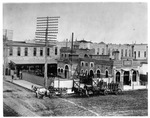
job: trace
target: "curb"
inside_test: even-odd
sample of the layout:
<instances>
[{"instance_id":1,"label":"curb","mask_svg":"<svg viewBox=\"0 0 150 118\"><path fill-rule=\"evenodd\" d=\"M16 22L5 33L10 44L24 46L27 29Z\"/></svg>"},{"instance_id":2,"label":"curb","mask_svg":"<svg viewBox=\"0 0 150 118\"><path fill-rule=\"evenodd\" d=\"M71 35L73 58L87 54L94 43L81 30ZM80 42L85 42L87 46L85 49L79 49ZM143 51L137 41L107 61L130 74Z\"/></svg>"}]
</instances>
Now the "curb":
<instances>
[{"instance_id":1,"label":"curb","mask_svg":"<svg viewBox=\"0 0 150 118\"><path fill-rule=\"evenodd\" d=\"M34 91L30 89L20 85L10 81L5 79L5 81L6 81L13 84L23 88L32 92Z\"/></svg>"}]
</instances>

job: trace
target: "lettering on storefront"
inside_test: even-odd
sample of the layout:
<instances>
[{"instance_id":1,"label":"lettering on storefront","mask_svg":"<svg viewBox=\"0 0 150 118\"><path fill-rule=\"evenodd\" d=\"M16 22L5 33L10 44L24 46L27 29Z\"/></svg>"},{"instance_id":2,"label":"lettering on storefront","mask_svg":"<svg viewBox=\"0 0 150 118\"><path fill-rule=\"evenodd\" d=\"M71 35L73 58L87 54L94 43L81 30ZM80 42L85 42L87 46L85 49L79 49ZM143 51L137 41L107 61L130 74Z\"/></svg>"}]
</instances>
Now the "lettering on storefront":
<instances>
[{"instance_id":1,"label":"lettering on storefront","mask_svg":"<svg viewBox=\"0 0 150 118\"><path fill-rule=\"evenodd\" d=\"M123 66L132 66L132 60L123 60Z\"/></svg>"}]
</instances>

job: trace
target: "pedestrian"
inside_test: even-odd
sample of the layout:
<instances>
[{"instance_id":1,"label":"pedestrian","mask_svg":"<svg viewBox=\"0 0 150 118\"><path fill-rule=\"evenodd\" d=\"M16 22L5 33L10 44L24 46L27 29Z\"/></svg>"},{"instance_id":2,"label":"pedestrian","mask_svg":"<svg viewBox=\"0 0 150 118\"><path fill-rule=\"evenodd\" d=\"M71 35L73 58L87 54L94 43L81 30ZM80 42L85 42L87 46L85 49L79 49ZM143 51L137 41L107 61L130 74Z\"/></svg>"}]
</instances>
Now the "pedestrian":
<instances>
[{"instance_id":1,"label":"pedestrian","mask_svg":"<svg viewBox=\"0 0 150 118\"><path fill-rule=\"evenodd\" d=\"M20 71L20 79L22 79L22 71Z\"/></svg>"},{"instance_id":2,"label":"pedestrian","mask_svg":"<svg viewBox=\"0 0 150 118\"><path fill-rule=\"evenodd\" d=\"M13 83L14 76L12 73L12 81Z\"/></svg>"}]
</instances>

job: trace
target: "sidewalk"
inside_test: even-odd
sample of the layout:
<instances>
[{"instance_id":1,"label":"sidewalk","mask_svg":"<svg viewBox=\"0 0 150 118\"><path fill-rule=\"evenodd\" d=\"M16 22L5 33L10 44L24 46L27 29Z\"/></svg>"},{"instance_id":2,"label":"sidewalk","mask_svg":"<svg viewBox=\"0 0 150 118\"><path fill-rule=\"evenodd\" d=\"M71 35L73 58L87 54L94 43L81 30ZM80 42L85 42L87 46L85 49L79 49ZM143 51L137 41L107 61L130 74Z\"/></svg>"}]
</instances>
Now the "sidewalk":
<instances>
[{"instance_id":1,"label":"sidewalk","mask_svg":"<svg viewBox=\"0 0 150 118\"><path fill-rule=\"evenodd\" d=\"M14 81L13 79L13 83L20 86L29 90L33 90L31 88L32 85L39 87L43 87L42 86L29 82L24 80L16 79ZM7 81L12 82L12 79L11 76L6 76L3 78Z\"/></svg>"},{"instance_id":2,"label":"sidewalk","mask_svg":"<svg viewBox=\"0 0 150 118\"><path fill-rule=\"evenodd\" d=\"M42 86L29 82L24 80L16 79L17 80L13 80L13 83L20 86L29 90L33 90L31 88L32 85L39 87L43 87ZM145 86L134 86L134 88L133 88L130 86L124 86L123 92L124 91L134 90L141 89L148 89L148 85L147 87ZM7 81L12 82L12 80L11 76L5 76L5 78L3 78ZM72 91L70 90L68 90L67 93L72 93Z\"/></svg>"}]
</instances>

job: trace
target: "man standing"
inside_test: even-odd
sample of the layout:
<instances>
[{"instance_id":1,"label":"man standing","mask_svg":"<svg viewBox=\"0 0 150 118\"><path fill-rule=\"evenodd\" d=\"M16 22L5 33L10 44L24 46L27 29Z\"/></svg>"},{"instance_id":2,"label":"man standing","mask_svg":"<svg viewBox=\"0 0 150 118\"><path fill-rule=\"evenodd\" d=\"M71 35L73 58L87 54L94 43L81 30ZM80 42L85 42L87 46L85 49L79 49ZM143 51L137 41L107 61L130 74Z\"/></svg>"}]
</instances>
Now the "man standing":
<instances>
[{"instance_id":1,"label":"man standing","mask_svg":"<svg viewBox=\"0 0 150 118\"><path fill-rule=\"evenodd\" d=\"M22 71L20 69L20 79L22 79Z\"/></svg>"}]
</instances>

